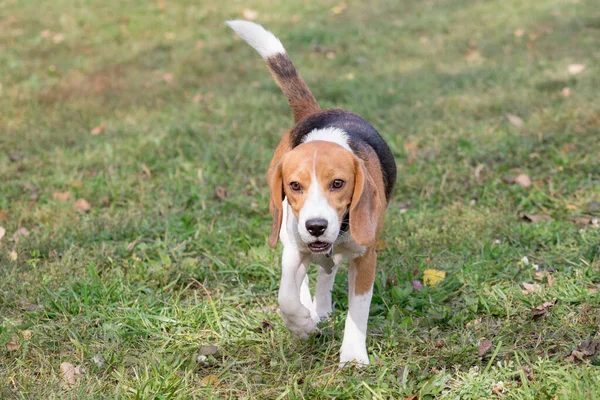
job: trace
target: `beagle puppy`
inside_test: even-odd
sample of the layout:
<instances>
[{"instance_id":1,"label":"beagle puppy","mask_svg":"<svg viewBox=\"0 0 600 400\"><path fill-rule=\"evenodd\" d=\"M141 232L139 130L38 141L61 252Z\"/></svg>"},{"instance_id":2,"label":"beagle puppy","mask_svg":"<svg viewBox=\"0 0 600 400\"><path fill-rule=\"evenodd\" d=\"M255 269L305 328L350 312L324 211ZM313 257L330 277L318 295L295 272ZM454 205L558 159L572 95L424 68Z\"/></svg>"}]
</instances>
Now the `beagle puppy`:
<instances>
[{"instance_id":1,"label":"beagle puppy","mask_svg":"<svg viewBox=\"0 0 600 400\"><path fill-rule=\"evenodd\" d=\"M235 20L226 22L234 31L261 55L292 109L295 125L284 135L276 149L268 170L267 179L270 192L270 210L273 220L268 243L273 249L279 240L283 243L282 274L278 298L282 318L286 326L296 338L305 339L317 330L317 323L332 312L332 289L339 264L345 259L349 260L348 281L349 306L340 354L341 365L351 362L370 364L366 347L366 333L376 267L376 246L383 226L384 212L392 194L396 179L396 164L391 150L376 130L361 117L340 109L322 110L307 86L297 72L279 39L259 25L248 21ZM307 271L311 263L320 265L314 297L310 293Z\"/></svg>"}]
</instances>

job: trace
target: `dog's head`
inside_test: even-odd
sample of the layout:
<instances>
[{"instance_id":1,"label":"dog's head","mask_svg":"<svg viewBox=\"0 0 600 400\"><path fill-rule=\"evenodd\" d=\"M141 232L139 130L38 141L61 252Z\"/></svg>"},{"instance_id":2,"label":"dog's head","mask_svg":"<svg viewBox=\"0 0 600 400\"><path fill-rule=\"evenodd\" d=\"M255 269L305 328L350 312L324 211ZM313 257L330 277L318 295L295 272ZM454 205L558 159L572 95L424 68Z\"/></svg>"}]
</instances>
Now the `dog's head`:
<instances>
[{"instance_id":1,"label":"dog's head","mask_svg":"<svg viewBox=\"0 0 600 400\"><path fill-rule=\"evenodd\" d=\"M371 245L375 239L381 202L373 179L364 162L345 148L336 143L318 140L302 144L285 154L280 161L270 172L268 177L271 196L270 207L273 218L273 223L269 241L270 247L276 247L283 217L282 200L286 198L298 222L298 231L302 240L313 253L327 254L339 234L345 215L349 213L350 234L359 245Z\"/></svg>"}]
</instances>

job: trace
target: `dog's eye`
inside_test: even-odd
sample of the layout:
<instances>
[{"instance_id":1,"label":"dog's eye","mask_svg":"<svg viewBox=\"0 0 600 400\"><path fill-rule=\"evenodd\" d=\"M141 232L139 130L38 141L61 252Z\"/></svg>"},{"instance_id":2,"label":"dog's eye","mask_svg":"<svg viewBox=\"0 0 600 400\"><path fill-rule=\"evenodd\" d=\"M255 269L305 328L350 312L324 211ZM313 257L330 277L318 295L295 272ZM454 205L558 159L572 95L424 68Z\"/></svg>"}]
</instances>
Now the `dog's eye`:
<instances>
[{"instance_id":1,"label":"dog's eye","mask_svg":"<svg viewBox=\"0 0 600 400\"><path fill-rule=\"evenodd\" d=\"M289 184L290 189L295 192L300 192L302 191L302 187L300 183L294 181Z\"/></svg>"},{"instance_id":2,"label":"dog's eye","mask_svg":"<svg viewBox=\"0 0 600 400\"><path fill-rule=\"evenodd\" d=\"M345 185L345 181L344 181L340 179L336 179L332 181L331 185L331 189L334 190L340 189Z\"/></svg>"}]
</instances>

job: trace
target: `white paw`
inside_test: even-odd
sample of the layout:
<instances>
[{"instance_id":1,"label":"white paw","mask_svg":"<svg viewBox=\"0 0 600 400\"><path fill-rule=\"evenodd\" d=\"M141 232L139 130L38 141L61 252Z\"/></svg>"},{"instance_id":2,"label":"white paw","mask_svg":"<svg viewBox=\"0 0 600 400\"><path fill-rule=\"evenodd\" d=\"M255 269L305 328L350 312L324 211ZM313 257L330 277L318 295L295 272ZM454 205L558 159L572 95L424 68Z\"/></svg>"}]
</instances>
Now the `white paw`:
<instances>
[{"instance_id":1,"label":"white paw","mask_svg":"<svg viewBox=\"0 0 600 400\"><path fill-rule=\"evenodd\" d=\"M342 345L340 352L340 367L344 367L355 363L359 366L364 366L369 365L369 359L366 347L362 346L354 347L346 346Z\"/></svg>"},{"instance_id":2,"label":"white paw","mask_svg":"<svg viewBox=\"0 0 600 400\"><path fill-rule=\"evenodd\" d=\"M316 311L317 316L318 316L320 321L326 320L330 315L332 311L331 301L327 302L328 301L324 301L320 302L315 299Z\"/></svg>"},{"instance_id":3,"label":"white paw","mask_svg":"<svg viewBox=\"0 0 600 400\"><path fill-rule=\"evenodd\" d=\"M318 330L317 328L318 316L312 315L308 309L302 306L291 312L285 312L281 309L281 315L285 325L296 338L303 340L307 339L312 334Z\"/></svg>"}]
</instances>

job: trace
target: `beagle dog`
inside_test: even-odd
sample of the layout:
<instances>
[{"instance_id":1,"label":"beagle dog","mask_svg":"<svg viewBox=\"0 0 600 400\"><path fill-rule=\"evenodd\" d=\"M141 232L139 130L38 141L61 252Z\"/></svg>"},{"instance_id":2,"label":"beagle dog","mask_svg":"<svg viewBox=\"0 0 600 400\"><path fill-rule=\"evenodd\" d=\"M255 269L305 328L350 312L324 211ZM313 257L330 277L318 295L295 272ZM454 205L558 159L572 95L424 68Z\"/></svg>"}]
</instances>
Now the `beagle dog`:
<instances>
[{"instance_id":1,"label":"beagle dog","mask_svg":"<svg viewBox=\"0 0 600 400\"><path fill-rule=\"evenodd\" d=\"M341 365L351 362L370 364L366 347L366 333L376 267L376 246L383 226L384 212L392 194L396 179L396 164L391 150L376 130L361 117L340 109L322 110L307 86L297 72L279 39L259 25L248 21L235 20L226 22L234 31L261 55L292 109L295 125L284 135L276 149L268 170L267 177L270 194L270 210L273 220L268 243L273 249L279 240L283 243L282 274L278 298L282 318L286 326L296 338L305 339L317 330L317 323L332 312L332 289L339 264L345 259L349 259L348 282L349 306L340 354ZM307 271L311 263L320 265L314 298L310 293Z\"/></svg>"}]
</instances>

